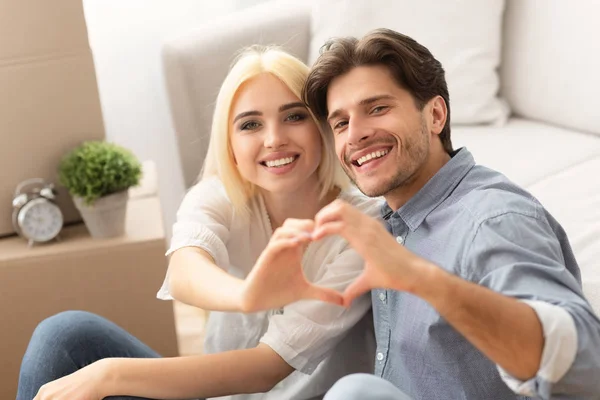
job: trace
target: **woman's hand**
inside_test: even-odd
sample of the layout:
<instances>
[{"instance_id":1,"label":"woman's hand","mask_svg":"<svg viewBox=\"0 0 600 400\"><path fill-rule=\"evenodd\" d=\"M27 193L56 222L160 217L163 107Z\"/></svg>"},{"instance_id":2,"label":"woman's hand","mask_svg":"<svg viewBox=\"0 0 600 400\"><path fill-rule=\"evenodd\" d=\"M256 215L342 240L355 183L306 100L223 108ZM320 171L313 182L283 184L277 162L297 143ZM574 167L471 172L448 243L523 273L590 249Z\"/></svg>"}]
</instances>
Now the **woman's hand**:
<instances>
[{"instance_id":1,"label":"woman's hand","mask_svg":"<svg viewBox=\"0 0 600 400\"><path fill-rule=\"evenodd\" d=\"M311 233L314 227L314 222L310 220L287 219L282 226L275 231L266 248L261 254L254 267L244 282L241 299L241 309L245 312L254 312L262 310L275 309L302 299L314 299L342 305L343 301L342 294L332 289L319 287L307 281L302 268L302 259L304 251L311 240Z\"/></svg>"},{"instance_id":2,"label":"woman's hand","mask_svg":"<svg viewBox=\"0 0 600 400\"><path fill-rule=\"evenodd\" d=\"M33 400L101 400L110 394L102 393L103 386L106 382L107 372L104 360L100 360L73 373L46 384L42 386Z\"/></svg>"},{"instance_id":3,"label":"woman's hand","mask_svg":"<svg viewBox=\"0 0 600 400\"><path fill-rule=\"evenodd\" d=\"M349 204L337 199L322 209L315 218L316 227L312 236L313 240L319 240L327 236L336 234L344 237L357 252L361 255L365 262L365 268L363 272L344 292L344 305L348 306L353 300L369 290L376 288L387 288L402 291L413 292L426 275L432 273L436 266L406 249L403 245L397 243L380 222L363 213Z\"/></svg>"}]
</instances>

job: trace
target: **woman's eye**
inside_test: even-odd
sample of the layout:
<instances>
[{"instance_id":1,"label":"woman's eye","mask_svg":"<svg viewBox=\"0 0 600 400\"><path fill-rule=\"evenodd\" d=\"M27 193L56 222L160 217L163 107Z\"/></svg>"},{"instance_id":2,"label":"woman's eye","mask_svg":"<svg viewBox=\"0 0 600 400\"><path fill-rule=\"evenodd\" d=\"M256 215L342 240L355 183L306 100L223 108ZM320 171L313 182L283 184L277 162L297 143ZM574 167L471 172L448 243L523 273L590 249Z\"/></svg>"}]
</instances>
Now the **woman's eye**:
<instances>
[{"instance_id":1,"label":"woman's eye","mask_svg":"<svg viewBox=\"0 0 600 400\"><path fill-rule=\"evenodd\" d=\"M259 126L259 124L255 121L249 121L244 123L240 126L241 131L242 130L253 130L258 128Z\"/></svg>"},{"instance_id":2,"label":"woman's eye","mask_svg":"<svg viewBox=\"0 0 600 400\"><path fill-rule=\"evenodd\" d=\"M298 122L303 120L306 119L306 115L297 113L293 113L295 114L291 114L286 117L286 121L291 122Z\"/></svg>"}]
</instances>

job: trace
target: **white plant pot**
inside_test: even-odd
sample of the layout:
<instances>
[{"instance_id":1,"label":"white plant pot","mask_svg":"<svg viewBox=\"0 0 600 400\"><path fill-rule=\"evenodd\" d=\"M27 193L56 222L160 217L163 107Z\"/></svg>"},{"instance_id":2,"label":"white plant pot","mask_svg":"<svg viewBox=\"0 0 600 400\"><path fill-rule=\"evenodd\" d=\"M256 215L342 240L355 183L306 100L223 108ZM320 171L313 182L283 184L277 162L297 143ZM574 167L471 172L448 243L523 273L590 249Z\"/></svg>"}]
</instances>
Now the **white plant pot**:
<instances>
[{"instance_id":1,"label":"white plant pot","mask_svg":"<svg viewBox=\"0 0 600 400\"><path fill-rule=\"evenodd\" d=\"M80 212L87 228L93 238L109 238L123 235L125 231L125 226L128 195L128 189L109 195L100 198L90 205L86 205L83 199L78 197L73 196L73 200L75 205Z\"/></svg>"}]
</instances>

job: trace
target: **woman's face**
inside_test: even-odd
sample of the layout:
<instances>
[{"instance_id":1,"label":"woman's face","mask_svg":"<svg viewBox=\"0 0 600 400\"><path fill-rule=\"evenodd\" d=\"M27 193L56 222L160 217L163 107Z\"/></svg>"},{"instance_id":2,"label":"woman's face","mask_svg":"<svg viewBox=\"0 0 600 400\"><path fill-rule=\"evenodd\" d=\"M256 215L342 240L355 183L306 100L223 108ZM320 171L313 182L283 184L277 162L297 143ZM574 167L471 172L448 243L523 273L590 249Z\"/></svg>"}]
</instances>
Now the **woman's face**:
<instances>
[{"instance_id":1,"label":"woman's face","mask_svg":"<svg viewBox=\"0 0 600 400\"><path fill-rule=\"evenodd\" d=\"M305 106L289 89L286 85L273 75L266 73L257 76L246 82L240 87L233 101L230 118L231 145L238 169L243 178L266 191L293 193L309 185L317 185L318 179L316 171L321 160L322 146L319 130Z\"/></svg>"}]
</instances>

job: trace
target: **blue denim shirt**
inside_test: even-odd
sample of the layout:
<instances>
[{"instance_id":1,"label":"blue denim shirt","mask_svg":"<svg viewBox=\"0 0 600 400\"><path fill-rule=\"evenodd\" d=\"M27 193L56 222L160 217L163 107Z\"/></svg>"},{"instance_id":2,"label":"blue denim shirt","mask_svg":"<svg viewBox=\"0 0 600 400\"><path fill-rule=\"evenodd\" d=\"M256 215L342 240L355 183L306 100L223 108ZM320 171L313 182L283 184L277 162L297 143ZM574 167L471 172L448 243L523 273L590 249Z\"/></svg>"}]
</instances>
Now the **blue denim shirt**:
<instances>
[{"instance_id":1,"label":"blue denim shirt","mask_svg":"<svg viewBox=\"0 0 600 400\"><path fill-rule=\"evenodd\" d=\"M450 160L414 197L395 213L385 204L381 210L389 232L409 250L433 262L447 271L501 293L518 299L543 301L566 309L575 321L578 345L575 361L566 374L555 384L538 375L529 382L532 395L546 399L555 393L574 393L551 398L588 399L597 398L600 391L600 323L582 293L579 269L564 231L552 216L528 193L497 172L477 165L467 148L455 152ZM506 399L526 399L511 391L501 377L497 367L445 321L428 303L413 295L391 290L372 290L372 296L377 343L375 374L390 381L415 400Z\"/></svg>"}]
</instances>

